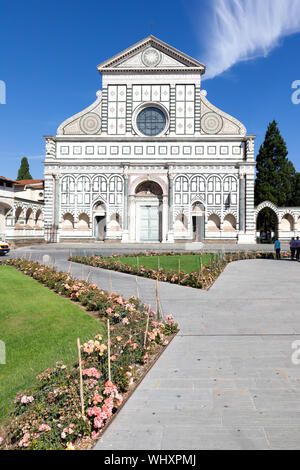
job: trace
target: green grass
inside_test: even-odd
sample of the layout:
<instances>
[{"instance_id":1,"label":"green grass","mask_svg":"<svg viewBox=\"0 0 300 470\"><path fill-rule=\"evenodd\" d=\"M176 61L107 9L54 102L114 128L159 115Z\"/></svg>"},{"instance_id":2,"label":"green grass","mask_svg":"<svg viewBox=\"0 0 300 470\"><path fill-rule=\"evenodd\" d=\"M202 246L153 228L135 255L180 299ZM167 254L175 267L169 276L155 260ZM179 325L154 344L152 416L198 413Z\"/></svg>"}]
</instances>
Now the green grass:
<instances>
[{"instance_id":1,"label":"green grass","mask_svg":"<svg viewBox=\"0 0 300 470\"><path fill-rule=\"evenodd\" d=\"M179 259L180 261L180 270L188 273L195 272L199 271L200 267L200 257L202 261L202 266L209 265L213 256L212 254L174 255L162 255L157 256L149 256L129 257L122 257L118 258L121 263L131 266L145 266L145 267L157 270L159 267L168 270L174 270L178 271L179 267Z\"/></svg>"},{"instance_id":2,"label":"green grass","mask_svg":"<svg viewBox=\"0 0 300 470\"><path fill-rule=\"evenodd\" d=\"M78 336L82 340L90 339L98 333L105 334L105 326L85 312L78 306L67 299L61 297L32 279L9 266L0 266L0 340L4 341L6 346L6 364L0 364L0 418L6 415L11 401L22 388L31 386L34 382L36 375L45 369L54 365L57 361L62 360L66 363L72 363L77 357L76 340Z\"/></svg>"}]
</instances>

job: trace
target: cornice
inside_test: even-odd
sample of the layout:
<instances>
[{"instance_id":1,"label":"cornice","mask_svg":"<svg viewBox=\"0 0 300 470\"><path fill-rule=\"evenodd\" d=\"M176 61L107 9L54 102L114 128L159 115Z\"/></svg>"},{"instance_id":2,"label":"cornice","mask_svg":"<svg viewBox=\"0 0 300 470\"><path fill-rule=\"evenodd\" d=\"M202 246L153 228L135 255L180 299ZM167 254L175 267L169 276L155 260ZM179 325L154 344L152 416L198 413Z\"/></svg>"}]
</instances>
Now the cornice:
<instances>
[{"instance_id":1,"label":"cornice","mask_svg":"<svg viewBox=\"0 0 300 470\"><path fill-rule=\"evenodd\" d=\"M117 143L133 143L142 142L154 144L163 142L166 143L188 143L192 142L196 143L213 142L245 142L250 139L256 139L256 135L209 135L201 134L201 136L191 137L173 137L168 136L160 137L156 137L155 140L149 138L137 136L110 136L88 135L59 135L55 136L47 135L44 136L45 139L52 139L56 142L91 142L89 143L98 142L108 142L112 144Z\"/></svg>"}]
</instances>

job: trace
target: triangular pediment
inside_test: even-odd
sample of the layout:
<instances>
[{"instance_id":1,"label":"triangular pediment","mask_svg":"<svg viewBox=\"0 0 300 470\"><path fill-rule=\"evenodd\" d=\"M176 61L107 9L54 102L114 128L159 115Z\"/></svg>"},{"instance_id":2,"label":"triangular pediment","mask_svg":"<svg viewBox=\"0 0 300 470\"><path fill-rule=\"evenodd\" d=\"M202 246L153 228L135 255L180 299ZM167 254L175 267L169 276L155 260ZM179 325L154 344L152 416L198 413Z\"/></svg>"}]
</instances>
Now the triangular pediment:
<instances>
[{"instance_id":1,"label":"triangular pediment","mask_svg":"<svg viewBox=\"0 0 300 470\"><path fill-rule=\"evenodd\" d=\"M134 71L155 72L178 70L185 72L197 71L201 74L205 74L205 66L201 63L178 50L158 39L153 36L148 37L99 65L97 68L101 74L106 73L111 73L130 72Z\"/></svg>"}]
</instances>

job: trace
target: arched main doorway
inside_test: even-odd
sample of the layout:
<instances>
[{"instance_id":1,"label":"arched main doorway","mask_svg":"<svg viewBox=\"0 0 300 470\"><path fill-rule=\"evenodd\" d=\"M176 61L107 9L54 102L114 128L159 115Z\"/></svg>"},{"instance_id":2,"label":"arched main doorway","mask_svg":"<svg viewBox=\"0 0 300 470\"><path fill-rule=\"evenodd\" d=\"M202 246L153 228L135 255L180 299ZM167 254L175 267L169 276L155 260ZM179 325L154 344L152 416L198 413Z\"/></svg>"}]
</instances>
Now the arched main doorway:
<instances>
[{"instance_id":1,"label":"arched main doorway","mask_svg":"<svg viewBox=\"0 0 300 470\"><path fill-rule=\"evenodd\" d=\"M106 208L104 203L100 201L94 205L93 211L94 227L94 234L95 240L100 241L104 241L106 236Z\"/></svg>"},{"instance_id":2,"label":"arched main doorway","mask_svg":"<svg viewBox=\"0 0 300 470\"><path fill-rule=\"evenodd\" d=\"M278 217L275 211L272 207L268 206L262 208L257 214L256 224L257 240L258 243L273 243L274 239L278 237Z\"/></svg>"},{"instance_id":3,"label":"arched main doorway","mask_svg":"<svg viewBox=\"0 0 300 470\"><path fill-rule=\"evenodd\" d=\"M162 208L163 192L161 186L157 183L153 181L145 181L138 185L135 192L136 198L136 240L143 242L158 242L162 240Z\"/></svg>"}]
</instances>

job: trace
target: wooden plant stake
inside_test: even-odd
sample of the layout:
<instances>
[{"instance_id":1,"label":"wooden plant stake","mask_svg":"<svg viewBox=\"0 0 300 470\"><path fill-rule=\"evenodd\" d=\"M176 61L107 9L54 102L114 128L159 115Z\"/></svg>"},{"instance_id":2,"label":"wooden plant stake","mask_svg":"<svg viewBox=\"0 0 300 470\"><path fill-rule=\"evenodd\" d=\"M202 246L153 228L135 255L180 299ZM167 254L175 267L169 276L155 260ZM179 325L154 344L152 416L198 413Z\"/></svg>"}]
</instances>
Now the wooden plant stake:
<instances>
[{"instance_id":1,"label":"wooden plant stake","mask_svg":"<svg viewBox=\"0 0 300 470\"><path fill-rule=\"evenodd\" d=\"M146 348L147 340L147 338L149 326L150 309L150 307L148 308L147 317L146 328L144 338L144 348Z\"/></svg>"},{"instance_id":2,"label":"wooden plant stake","mask_svg":"<svg viewBox=\"0 0 300 470\"><path fill-rule=\"evenodd\" d=\"M81 339L77 338L78 357L79 365L80 383L80 392L81 410L82 416L84 416L84 405L83 388L82 369L81 357L81 353L80 340Z\"/></svg>"},{"instance_id":3,"label":"wooden plant stake","mask_svg":"<svg viewBox=\"0 0 300 470\"><path fill-rule=\"evenodd\" d=\"M111 357L110 333L110 322L108 318L107 322L107 326L108 344L108 377L111 382Z\"/></svg>"},{"instance_id":4,"label":"wooden plant stake","mask_svg":"<svg viewBox=\"0 0 300 470\"><path fill-rule=\"evenodd\" d=\"M158 267L158 271L160 268L160 258L158 254L158 261L157 265Z\"/></svg>"},{"instance_id":5,"label":"wooden plant stake","mask_svg":"<svg viewBox=\"0 0 300 470\"><path fill-rule=\"evenodd\" d=\"M140 297L140 293L138 283L138 278L139 277L135 276L136 282L136 288L137 298L139 301Z\"/></svg>"},{"instance_id":6,"label":"wooden plant stake","mask_svg":"<svg viewBox=\"0 0 300 470\"><path fill-rule=\"evenodd\" d=\"M111 271L109 271L109 285L110 293L114 292L113 291L112 282Z\"/></svg>"},{"instance_id":7,"label":"wooden plant stake","mask_svg":"<svg viewBox=\"0 0 300 470\"><path fill-rule=\"evenodd\" d=\"M163 311L160 299L159 297L159 307L160 315L160 319L163 319Z\"/></svg>"},{"instance_id":8,"label":"wooden plant stake","mask_svg":"<svg viewBox=\"0 0 300 470\"><path fill-rule=\"evenodd\" d=\"M88 283L91 275L91 269L90 269L87 276L86 282Z\"/></svg>"},{"instance_id":9,"label":"wooden plant stake","mask_svg":"<svg viewBox=\"0 0 300 470\"><path fill-rule=\"evenodd\" d=\"M156 278L155 286L155 290L156 304L156 314L158 318L159 316L159 303L158 286L158 278Z\"/></svg>"}]
</instances>

